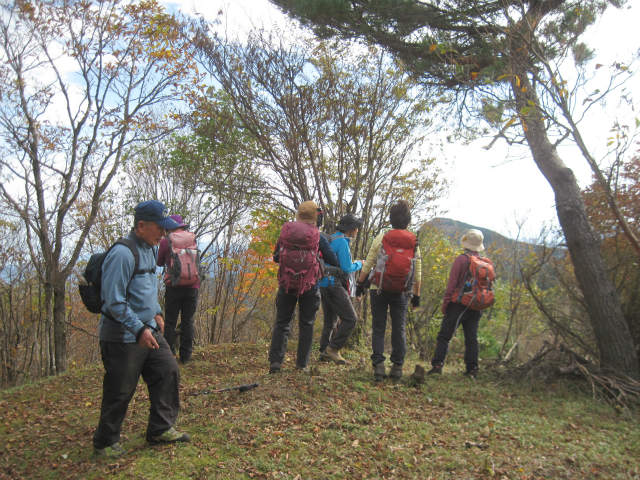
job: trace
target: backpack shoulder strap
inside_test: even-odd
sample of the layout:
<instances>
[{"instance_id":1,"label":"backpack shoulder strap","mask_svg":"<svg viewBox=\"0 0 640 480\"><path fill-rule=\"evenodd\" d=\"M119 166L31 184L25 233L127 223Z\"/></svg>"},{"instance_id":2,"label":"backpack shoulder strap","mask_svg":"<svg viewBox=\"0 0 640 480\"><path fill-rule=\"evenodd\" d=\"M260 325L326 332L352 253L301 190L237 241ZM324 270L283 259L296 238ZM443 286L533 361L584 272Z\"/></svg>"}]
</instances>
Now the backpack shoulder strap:
<instances>
[{"instance_id":1,"label":"backpack shoulder strap","mask_svg":"<svg viewBox=\"0 0 640 480\"><path fill-rule=\"evenodd\" d=\"M129 248L134 258L134 271L127 285L125 294L128 300L130 286L133 279L136 275L155 272L155 269L139 269L139 253L136 240L129 237L121 237L110 247L107 253L119 244L124 245ZM101 312L104 316L112 321L116 321L111 315L106 312L102 311ZM157 258L157 249L154 249L155 254ZM145 325L152 329L154 328L146 324Z\"/></svg>"},{"instance_id":2,"label":"backpack shoulder strap","mask_svg":"<svg viewBox=\"0 0 640 480\"><path fill-rule=\"evenodd\" d=\"M134 271L132 276L155 272L155 265L153 269L139 269L139 252L136 240L129 237L122 237L116 241L114 245L117 244L121 244L127 246L130 250L134 258ZM157 252L153 252L157 255Z\"/></svg>"},{"instance_id":3,"label":"backpack shoulder strap","mask_svg":"<svg viewBox=\"0 0 640 480\"><path fill-rule=\"evenodd\" d=\"M133 275L139 274L139 254L137 245L135 240L128 237L121 237L114 244L114 246L118 244L127 246L130 250L134 258L134 271Z\"/></svg>"}]
</instances>

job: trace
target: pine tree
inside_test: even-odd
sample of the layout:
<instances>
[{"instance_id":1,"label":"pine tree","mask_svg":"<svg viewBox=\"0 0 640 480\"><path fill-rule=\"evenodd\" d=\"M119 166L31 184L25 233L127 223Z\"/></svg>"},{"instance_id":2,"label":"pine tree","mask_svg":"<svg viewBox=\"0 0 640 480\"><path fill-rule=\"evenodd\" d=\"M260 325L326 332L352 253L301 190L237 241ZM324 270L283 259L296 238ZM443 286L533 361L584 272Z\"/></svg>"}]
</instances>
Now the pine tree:
<instances>
[{"instance_id":1,"label":"pine tree","mask_svg":"<svg viewBox=\"0 0 640 480\"><path fill-rule=\"evenodd\" d=\"M460 104L484 105L485 114L491 113L493 123L499 123L507 110L514 114L502 127L501 135L508 129L519 128L536 164L554 191L558 218L563 231L599 348L601 367L636 378L640 376L637 355L623 315L619 298L601 255L599 238L589 222L576 178L560 157L550 131L553 123L546 99L560 101L570 93L554 75L552 65L571 54L578 63L588 59L591 52L578 38L608 6L622 6L622 1L587 0L579 1L549 0L270 0L290 15L311 26L319 35L362 39L382 46L405 63L428 86L442 88L454 93Z\"/></svg>"}]
</instances>

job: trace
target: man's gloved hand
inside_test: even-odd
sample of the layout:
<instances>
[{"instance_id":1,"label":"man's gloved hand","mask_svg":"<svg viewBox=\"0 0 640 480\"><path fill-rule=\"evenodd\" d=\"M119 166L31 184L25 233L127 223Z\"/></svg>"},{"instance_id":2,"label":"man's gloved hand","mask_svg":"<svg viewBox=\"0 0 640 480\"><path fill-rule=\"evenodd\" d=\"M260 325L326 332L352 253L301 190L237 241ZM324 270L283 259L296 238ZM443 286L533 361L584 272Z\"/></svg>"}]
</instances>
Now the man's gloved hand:
<instances>
[{"instance_id":1,"label":"man's gloved hand","mask_svg":"<svg viewBox=\"0 0 640 480\"><path fill-rule=\"evenodd\" d=\"M420 304L420 296L416 295L413 295L411 299L411 301L412 307L417 308Z\"/></svg>"},{"instance_id":2,"label":"man's gloved hand","mask_svg":"<svg viewBox=\"0 0 640 480\"><path fill-rule=\"evenodd\" d=\"M357 283L356 286L355 295L356 297L360 297L363 295L366 288L364 283Z\"/></svg>"}]
</instances>

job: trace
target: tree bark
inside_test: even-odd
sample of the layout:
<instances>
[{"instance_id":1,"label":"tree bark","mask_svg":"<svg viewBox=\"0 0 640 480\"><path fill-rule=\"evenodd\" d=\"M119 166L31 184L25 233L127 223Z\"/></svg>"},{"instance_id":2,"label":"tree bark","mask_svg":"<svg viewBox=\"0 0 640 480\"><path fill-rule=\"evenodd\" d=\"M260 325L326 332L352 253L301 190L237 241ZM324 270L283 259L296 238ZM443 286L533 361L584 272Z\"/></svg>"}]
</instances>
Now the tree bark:
<instances>
[{"instance_id":1,"label":"tree bark","mask_svg":"<svg viewBox=\"0 0 640 480\"><path fill-rule=\"evenodd\" d=\"M53 317L56 372L59 373L66 371L68 365L67 350L66 312L65 302L66 288L64 280L56 280L53 286Z\"/></svg>"},{"instance_id":2,"label":"tree bark","mask_svg":"<svg viewBox=\"0 0 640 480\"><path fill-rule=\"evenodd\" d=\"M549 183L555 195L556 209L559 222L563 231L574 268L575 275L587 306L590 322L594 331L600 356L600 364L603 369L635 378L640 378L638 360L627 324L624 319L619 298L600 252L600 241L589 223L579 186L572 170L566 166L549 140L543 119L538 108L539 102L534 89L528 80L526 69L515 68L511 85L523 126L524 133L536 164Z\"/></svg>"}]
</instances>

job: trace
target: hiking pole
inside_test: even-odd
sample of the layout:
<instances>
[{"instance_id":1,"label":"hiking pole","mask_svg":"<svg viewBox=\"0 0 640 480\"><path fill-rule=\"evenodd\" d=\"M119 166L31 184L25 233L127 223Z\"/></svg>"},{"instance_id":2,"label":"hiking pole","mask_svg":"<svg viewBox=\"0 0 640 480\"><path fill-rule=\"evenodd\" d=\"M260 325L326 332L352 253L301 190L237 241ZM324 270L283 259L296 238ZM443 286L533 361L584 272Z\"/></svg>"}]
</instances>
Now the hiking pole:
<instances>
[{"instance_id":1,"label":"hiking pole","mask_svg":"<svg viewBox=\"0 0 640 480\"><path fill-rule=\"evenodd\" d=\"M251 384L247 384L239 385L228 387L217 389L212 391L212 393L219 393L223 392L236 390L240 392L245 392L253 389L259 386L259 384L257 383L253 383Z\"/></svg>"},{"instance_id":2,"label":"hiking pole","mask_svg":"<svg viewBox=\"0 0 640 480\"><path fill-rule=\"evenodd\" d=\"M193 394L196 395L205 395L215 393L219 393L223 392L232 391L245 392L253 389L259 386L259 383L253 383L251 384L246 384L233 386L212 390L204 390L198 393Z\"/></svg>"}]
</instances>

